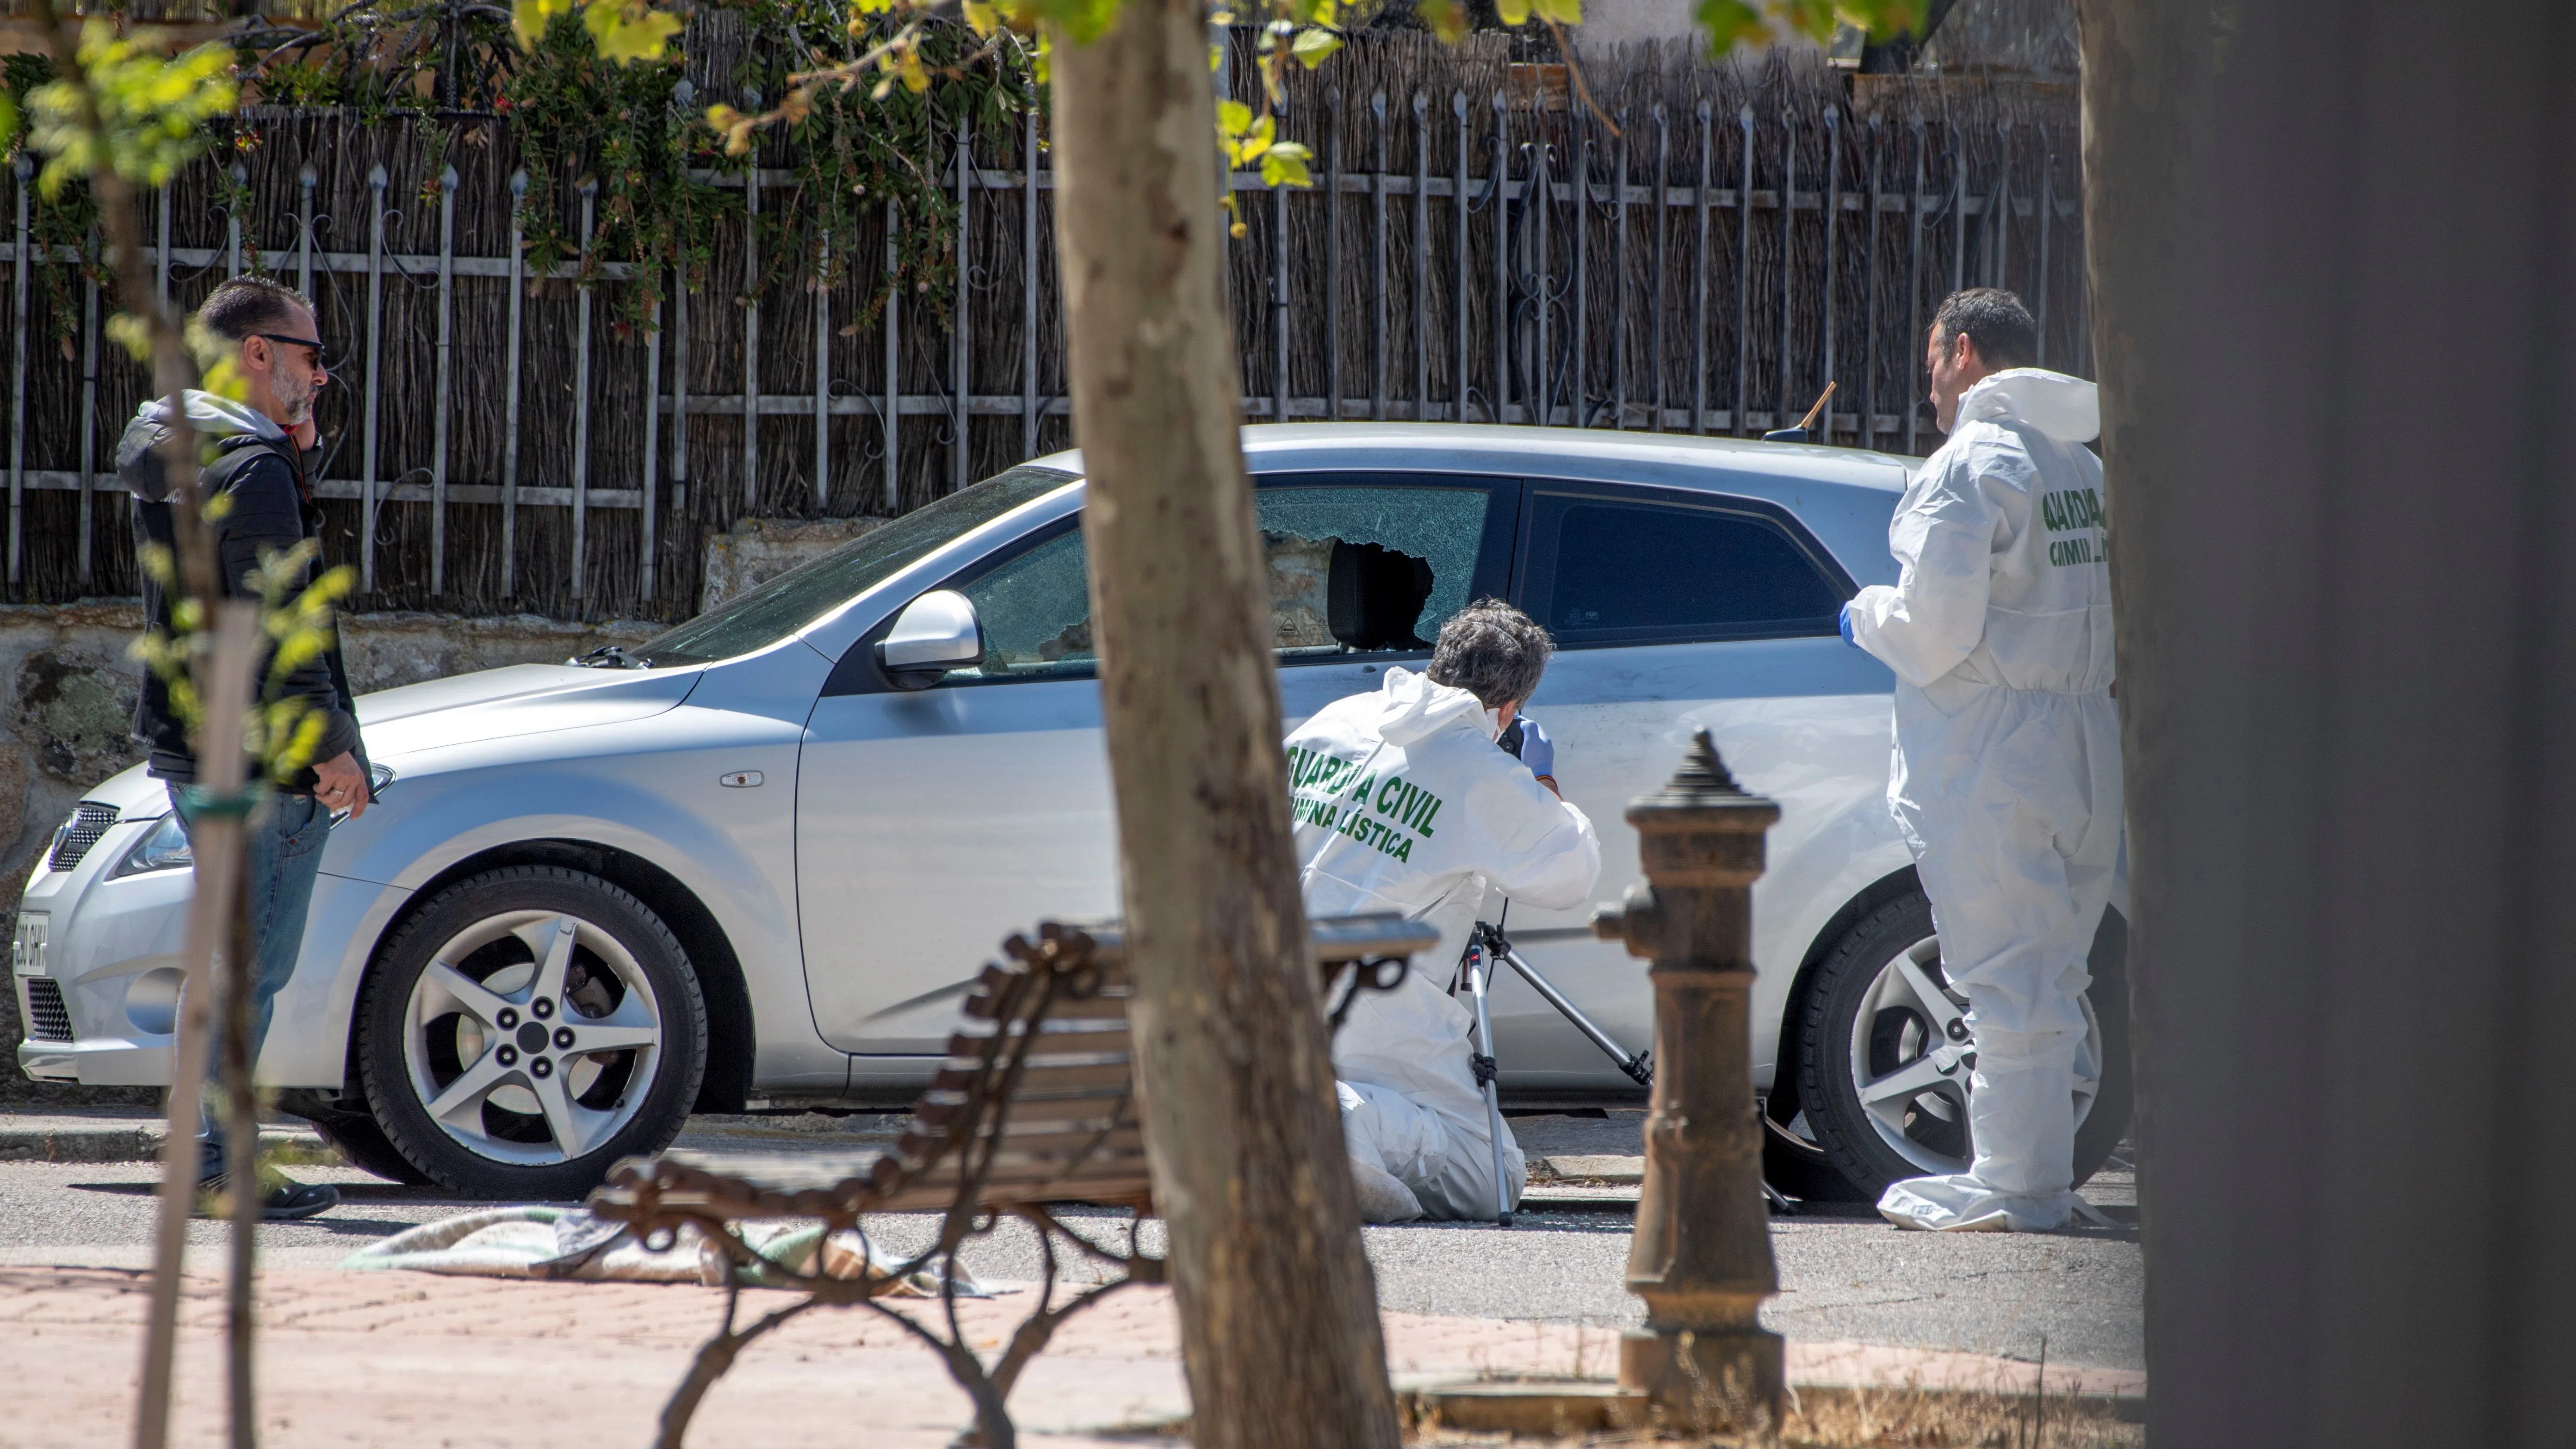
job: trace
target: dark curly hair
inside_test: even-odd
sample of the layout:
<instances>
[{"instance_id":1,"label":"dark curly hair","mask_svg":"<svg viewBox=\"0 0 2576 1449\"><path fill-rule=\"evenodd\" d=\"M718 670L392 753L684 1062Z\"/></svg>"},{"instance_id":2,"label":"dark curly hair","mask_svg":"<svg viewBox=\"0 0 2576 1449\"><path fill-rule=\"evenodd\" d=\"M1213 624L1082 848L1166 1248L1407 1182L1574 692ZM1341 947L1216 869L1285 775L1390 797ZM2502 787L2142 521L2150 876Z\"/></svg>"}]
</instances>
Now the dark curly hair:
<instances>
[{"instance_id":1,"label":"dark curly hair","mask_svg":"<svg viewBox=\"0 0 2576 1449\"><path fill-rule=\"evenodd\" d=\"M1472 602L1443 625L1425 673L1433 683L1468 690L1489 710L1508 702L1525 702L1535 690L1553 653L1553 641L1545 629L1519 610L1502 601L1488 598Z\"/></svg>"}]
</instances>

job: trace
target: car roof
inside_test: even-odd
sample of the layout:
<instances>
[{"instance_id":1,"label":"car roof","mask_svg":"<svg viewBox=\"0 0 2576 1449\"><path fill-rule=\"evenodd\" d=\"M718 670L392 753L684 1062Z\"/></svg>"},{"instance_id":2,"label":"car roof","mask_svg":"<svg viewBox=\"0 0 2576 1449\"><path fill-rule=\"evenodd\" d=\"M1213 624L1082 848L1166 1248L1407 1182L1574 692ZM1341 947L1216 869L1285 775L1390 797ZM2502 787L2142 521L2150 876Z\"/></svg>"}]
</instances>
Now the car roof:
<instances>
[{"instance_id":1,"label":"car roof","mask_svg":"<svg viewBox=\"0 0 2576 1449\"><path fill-rule=\"evenodd\" d=\"M1713 491L1728 488L1719 478L1746 473L1901 493L1913 458L1858 449L1646 432L1513 425L1357 422L1246 425L1241 443L1256 472L1310 464L1346 468L1382 465L1450 471L1503 471L1525 476L1593 477L1599 463L1645 464L1707 473L1703 486ZM1033 460L1035 464L1083 473L1079 448Z\"/></svg>"},{"instance_id":2,"label":"car roof","mask_svg":"<svg viewBox=\"0 0 2576 1449\"><path fill-rule=\"evenodd\" d=\"M1868 584L1893 571L1885 553L1889 515L1917 459L1858 449L1616 430L1457 423L1321 422L1251 425L1241 431L1248 464L1254 472L1392 470L1635 484L1760 499L1780 505L1801 517L1858 581ZM1032 461L1080 475L1084 472L1078 448Z\"/></svg>"}]
</instances>

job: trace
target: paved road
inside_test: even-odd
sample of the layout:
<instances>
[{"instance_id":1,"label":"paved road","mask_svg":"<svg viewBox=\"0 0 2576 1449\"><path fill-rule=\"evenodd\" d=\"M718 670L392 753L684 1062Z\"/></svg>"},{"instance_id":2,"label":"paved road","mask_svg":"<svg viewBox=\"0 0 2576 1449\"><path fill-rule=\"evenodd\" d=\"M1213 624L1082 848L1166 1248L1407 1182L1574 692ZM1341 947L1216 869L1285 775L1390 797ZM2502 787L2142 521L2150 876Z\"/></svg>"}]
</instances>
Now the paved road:
<instances>
[{"instance_id":1,"label":"paved road","mask_svg":"<svg viewBox=\"0 0 2576 1449\"><path fill-rule=\"evenodd\" d=\"M1765 1313L1772 1325L1794 1339L1851 1341L1999 1354L2049 1362L2108 1368L2142 1369L2142 1259L2134 1233L2101 1230L2048 1236L1938 1236L1898 1232L1871 1217L1813 1211L1772 1224L1783 1291ZM1621 1288L1631 1226L1626 1210L1526 1213L1510 1231L1486 1225L1407 1225L1367 1230L1384 1307L1419 1313L1621 1327L1639 1321L1639 1307ZM149 1260L153 1170L146 1164L65 1165L0 1163L0 1263L140 1267ZM345 1204L322 1219L262 1228L262 1249L271 1263L320 1269L376 1238L474 1206L433 1190L398 1187L349 1169L303 1169L304 1175L341 1186ZM1623 1114L1603 1122L1525 1118L1515 1126L1534 1150L1618 1150L1635 1136L1635 1118ZM1013 1281L1036 1276L1035 1257L1026 1240L1006 1237L980 1246L967 1261L982 1276ZM869 1220L870 1232L897 1249L926 1239L934 1224L925 1215L889 1215ZM2104 1174L2087 1191L2098 1203L2133 1203L2127 1174ZM209 1268L223 1240L221 1224L197 1223L190 1241Z\"/></svg>"}]
</instances>

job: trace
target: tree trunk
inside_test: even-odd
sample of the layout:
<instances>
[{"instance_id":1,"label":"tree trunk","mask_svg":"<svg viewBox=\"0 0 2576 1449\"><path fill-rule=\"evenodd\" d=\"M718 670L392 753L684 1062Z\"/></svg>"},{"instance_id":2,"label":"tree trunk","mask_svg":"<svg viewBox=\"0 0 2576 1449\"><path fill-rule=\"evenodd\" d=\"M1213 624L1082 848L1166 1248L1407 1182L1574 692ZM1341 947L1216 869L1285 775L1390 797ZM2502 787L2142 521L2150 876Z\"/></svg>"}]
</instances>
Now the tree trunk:
<instances>
[{"instance_id":1,"label":"tree trunk","mask_svg":"<svg viewBox=\"0 0 2576 1449\"><path fill-rule=\"evenodd\" d=\"M1110 767L1115 786L1130 959L1139 992L1132 1013L1158 1206L1166 1220L1197 1444L1204 1449L1390 1449L1398 1441L1379 1324L1333 1097L1328 1044L1294 866L1265 566L1239 439L1239 383L1221 279L1221 211L1206 19L1194 0L1127 0L1113 29L1085 45L1054 35L1054 128L1074 414L1090 484L1084 519Z\"/></svg>"},{"instance_id":2,"label":"tree trunk","mask_svg":"<svg viewBox=\"0 0 2576 1449\"><path fill-rule=\"evenodd\" d=\"M2132 972L2151 1117L2147 1255L2149 1442L2198 1449L2567 1444L2576 1414L2575 1234L2576 1160L2567 1150L2564 1026L2576 1013L2564 899L2576 865L2576 621L2566 598L2576 513L2564 432L2576 409L2576 191L2568 187L2576 92L2565 63L2576 11L2542 0L2440 6L2391 0L2084 0L2088 228L2101 362L2141 966Z\"/></svg>"},{"instance_id":3,"label":"tree trunk","mask_svg":"<svg viewBox=\"0 0 2576 1449\"><path fill-rule=\"evenodd\" d=\"M2207 146L2213 30L2207 0L2080 0L2085 231L2108 500L2132 889L2130 930L2127 941L2141 1202L2147 1202L2157 1160L2152 1066L2162 1044L2188 1025L2163 1015L2156 926L2166 911L2166 865L2177 858L2158 809L2172 765L2166 706L2179 684L2162 647L2163 588L2188 585L2189 576L2162 574L2148 561L2179 558L2178 519L2158 481L2191 467L2185 433L2173 421L2188 415L2189 371L2159 364L2180 355L2187 334L2192 222L2194 171Z\"/></svg>"}]
</instances>

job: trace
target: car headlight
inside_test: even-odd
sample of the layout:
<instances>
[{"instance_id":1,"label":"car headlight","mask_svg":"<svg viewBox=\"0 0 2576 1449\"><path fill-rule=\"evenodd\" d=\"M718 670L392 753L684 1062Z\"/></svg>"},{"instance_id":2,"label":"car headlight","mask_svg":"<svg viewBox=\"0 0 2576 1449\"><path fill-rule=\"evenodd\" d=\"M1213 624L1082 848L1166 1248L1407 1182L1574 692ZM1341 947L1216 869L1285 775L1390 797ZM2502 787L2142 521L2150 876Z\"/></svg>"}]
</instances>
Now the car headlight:
<instances>
[{"instance_id":1,"label":"car headlight","mask_svg":"<svg viewBox=\"0 0 2576 1449\"><path fill-rule=\"evenodd\" d=\"M192 867L193 857L189 840L179 815L175 811L160 820L125 856L110 875L111 879L151 872Z\"/></svg>"}]
</instances>

